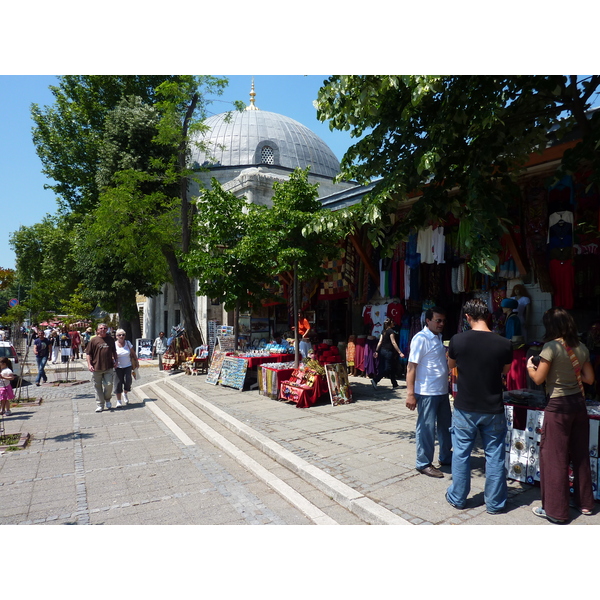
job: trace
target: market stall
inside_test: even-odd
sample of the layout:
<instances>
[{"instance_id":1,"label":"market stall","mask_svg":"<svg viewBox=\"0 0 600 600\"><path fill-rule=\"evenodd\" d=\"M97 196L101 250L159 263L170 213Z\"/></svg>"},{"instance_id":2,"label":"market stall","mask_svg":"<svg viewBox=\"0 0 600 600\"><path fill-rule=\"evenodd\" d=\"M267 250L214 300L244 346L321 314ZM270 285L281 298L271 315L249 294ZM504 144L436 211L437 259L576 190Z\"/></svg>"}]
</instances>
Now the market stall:
<instances>
[{"instance_id":1,"label":"market stall","mask_svg":"<svg viewBox=\"0 0 600 600\"><path fill-rule=\"evenodd\" d=\"M533 485L540 482L539 452L546 400L543 392L538 390L523 389L504 392L505 411L508 427L505 446L506 468L508 478ZM600 402L588 402L588 410L590 438L589 446L593 491L595 500L600 500L600 493L598 487L599 475L598 452L600 417Z\"/></svg>"},{"instance_id":2,"label":"market stall","mask_svg":"<svg viewBox=\"0 0 600 600\"><path fill-rule=\"evenodd\" d=\"M328 393L327 382L324 376L320 374L315 370L308 367L301 369L294 369L289 379L281 382L279 390L279 398L283 400L295 403L298 408L307 408L314 405L323 396Z\"/></svg>"},{"instance_id":3,"label":"market stall","mask_svg":"<svg viewBox=\"0 0 600 600\"><path fill-rule=\"evenodd\" d=\"M258 379L259 394L275 400L279 399L279 390L282 382L289 379L294 370L294 361L286 362L264 363L260 365L260 369Z\"/></svg>"}]
</instances>

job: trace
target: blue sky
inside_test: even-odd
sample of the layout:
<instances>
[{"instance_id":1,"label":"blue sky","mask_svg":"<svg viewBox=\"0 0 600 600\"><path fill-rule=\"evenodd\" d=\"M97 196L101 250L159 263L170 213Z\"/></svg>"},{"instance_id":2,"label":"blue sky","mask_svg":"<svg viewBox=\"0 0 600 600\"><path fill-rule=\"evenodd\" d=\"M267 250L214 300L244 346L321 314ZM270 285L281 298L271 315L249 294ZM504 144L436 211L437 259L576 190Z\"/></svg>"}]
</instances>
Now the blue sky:
<instances>
[{"instance_id":1,"label":"blue sky","mask_svg":"<svg viewBox=\"0 0 600 600\"><path fill-rule=\"evenodd\" d=\"M29 226L41 221L45 215L55 213L58 207L54 192L43 189L48 180L42 173L42 164L35 151L31 133L33 123L30 116L30 104L49 105L55 100L48 87L57 83L57 77L48 75L0 75L0 182L0 205L2 209L2 230L0 234L0 267L14 268L15 255L9 245L9 236L22 225ZM328 125L317 120L315 110L312 103L326 76L283 75L279 76L257 75L255 79L255 103L259 109L283 114L298 121L310 129L325 141L340 160L352 141L347 132L330 131ZM248 104L252 80L252 75L229 76L230 82L223 95L210 107L215 114L230 110L233 100L241 100Z\"/></svg>"}]
</instances>

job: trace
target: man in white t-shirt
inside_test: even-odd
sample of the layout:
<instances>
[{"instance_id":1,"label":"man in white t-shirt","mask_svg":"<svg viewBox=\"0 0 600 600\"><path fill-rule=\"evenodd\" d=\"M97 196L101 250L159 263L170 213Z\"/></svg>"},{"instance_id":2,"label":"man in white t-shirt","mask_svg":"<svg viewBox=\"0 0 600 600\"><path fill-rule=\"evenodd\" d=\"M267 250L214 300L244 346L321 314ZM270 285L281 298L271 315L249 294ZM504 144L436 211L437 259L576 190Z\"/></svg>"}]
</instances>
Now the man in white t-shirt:
<instances>
[{"instance_id":1,"label":"man in white t-shirt","mask_svg":"<svg viewBox=\"0 0 600 600\"><path fill-rule=\"evenodd\" d=\"M426 311L424 328L413 337L411 341L406 375L407 393L406 407L412 410L418 409L418 417L416 427L416 469L427 476L439 478L444 476L441 470L433 466L433 460L437 421L437 434L439 446L439 465L450 465L452 460L451 448L452 448L450 429L451 423L451 412L448 393L448 371L446 351L441 338L446 319L444 310L438 307L434 307Z\"/></svg>"}]
</instances>

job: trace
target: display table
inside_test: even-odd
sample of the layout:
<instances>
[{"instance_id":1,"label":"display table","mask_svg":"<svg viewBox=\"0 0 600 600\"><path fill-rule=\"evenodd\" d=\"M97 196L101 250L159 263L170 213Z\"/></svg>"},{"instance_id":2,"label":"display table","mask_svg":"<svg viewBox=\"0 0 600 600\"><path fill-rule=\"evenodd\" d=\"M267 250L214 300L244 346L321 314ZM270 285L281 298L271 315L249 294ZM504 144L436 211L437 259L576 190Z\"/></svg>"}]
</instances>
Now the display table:
<instances>
[{"instance_id":1,"label":"display table","mask_svg":"<svg viewBox=\"0 0 600 600\"><path fill-rule=\"evenodd\" d=\"M287 354L269 354L271 355L259 356L239 356L245 359L248 363L248 369L256 369L260 365L264 363L277 363L286 362L293 358L293 355Z\"/></svg>"},{"instance_id":2,"label":"display table","mask_svg":"<svg viewBox=\"0 0 600 600\"><path fill-rule=\"evenodd\" d=\"M328 389L325 377L321 376L316 376L312 387L304 385L297 384L287 381L282 382L280 386L279 395L280 399L296 403L296 408L307 408L314 405L324 394L328 394Z\"/></svg>"},{"instance_id":3,"label":"display table","mask_svg":"<svg viewBox=\"0 0 600 600\"><path fill-rule=\"evenodd\" d=\"M258 380L259 390L259 394L266 396L275 400L279 399L279 390L282 382L289 379L295 368L278 369L274 367L269 367L261 365Z\"/></svg>"},{"instance_id":4,"label":"display table","mask_svg":"<svg viewBox=\"0 0 600 600\"><path fill-rule=\"evenodd\" d=\"M508 428L505 444L505 462L508 478L525 483L534 484L540 482L539 451L544 416L545 398L543 392L537 390L524 389L505 392L503 397ZM600 419L600 407L588 406L588 412L590 432L589 447L593 490L595 499L600 501L600 494L598 489L599 473L598 454Z\"/></svg>"}]
</instances>

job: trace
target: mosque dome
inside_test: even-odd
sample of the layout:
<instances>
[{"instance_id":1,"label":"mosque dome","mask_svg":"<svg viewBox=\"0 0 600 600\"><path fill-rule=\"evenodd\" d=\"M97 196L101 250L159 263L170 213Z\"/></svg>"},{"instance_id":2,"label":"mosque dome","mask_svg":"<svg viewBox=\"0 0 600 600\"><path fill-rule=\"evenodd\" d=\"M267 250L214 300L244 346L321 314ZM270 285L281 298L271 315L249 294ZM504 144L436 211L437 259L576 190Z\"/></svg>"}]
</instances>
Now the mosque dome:
<instances>
[{"instance_id":1,"label":"mosque dome","mask_svg":"<svg viewBox=\"0 0 600 600\"><path fill-rule=\"evenodd\" d=\"M257 166L278 166L291 169L311 167L310 174L333 177L340 172L339 162L329 147L312 131L300 123L288 117L276 113L259 110L254 104L254 86L252 88L250 105L243 111L233 111L216 115L204 120L209 131L198 136L196 140L205 144L205 149L192 148L192 162L202 166L242 167Z\"/></svg>"}]
</instances>

